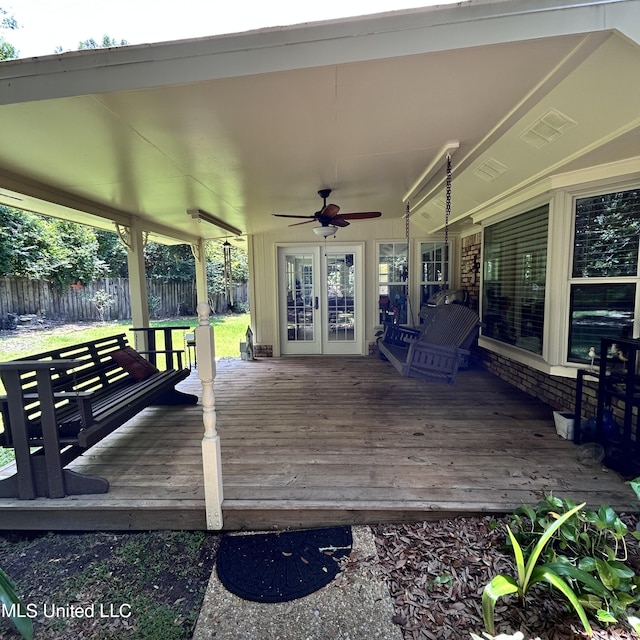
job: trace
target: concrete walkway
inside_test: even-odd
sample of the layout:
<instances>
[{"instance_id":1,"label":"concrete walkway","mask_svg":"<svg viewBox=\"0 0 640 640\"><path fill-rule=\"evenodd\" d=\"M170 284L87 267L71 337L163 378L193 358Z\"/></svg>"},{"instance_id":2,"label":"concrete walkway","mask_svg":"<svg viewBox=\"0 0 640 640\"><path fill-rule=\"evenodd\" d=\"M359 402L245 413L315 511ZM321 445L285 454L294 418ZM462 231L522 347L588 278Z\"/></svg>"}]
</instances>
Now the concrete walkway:
<instances>
[{"instance_id":1,"label":"concrete walkway","mask_svg":"<svg viewBox=\"0 0 640 640\"><path fill-rule=\"evenodd\" d=\"M224 639L232 640L402 640L401 630L392 621L394 611L388 591L380 575L374 538L369 527L353 526L353 549L346 565L333 582L318 591L303 598L283 603L258 603L244 600L231 593L220 583L214 567L192 640Z\"/></svg>"}]
</instances>

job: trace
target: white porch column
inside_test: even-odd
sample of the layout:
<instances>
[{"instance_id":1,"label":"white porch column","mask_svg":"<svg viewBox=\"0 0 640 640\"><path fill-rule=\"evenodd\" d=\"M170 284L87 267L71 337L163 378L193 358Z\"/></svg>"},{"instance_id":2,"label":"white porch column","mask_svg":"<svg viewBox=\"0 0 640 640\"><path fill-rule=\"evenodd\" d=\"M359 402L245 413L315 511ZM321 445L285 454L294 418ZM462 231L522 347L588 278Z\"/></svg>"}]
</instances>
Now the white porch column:
<instances>
[{"instance_id":1,"label":"white porch column","mask_svg":"<svg viewBox=\"0 0 640 640\"><path fill-rule=\"evenodd\" d=\"M131 226L116 225L116 230L121 241L127 247L127 260L129 279L130 300L132 317L132 323L134 327L149 327L148 295L144 257L144 248L146 244L146 233L143 232L137 219L133 217ZM144 332L134 332L135 347L141 350L148 349L147 337Z\"/></svg>"},{"instance_id":2,"label":"white porch column","mask_svg":"<svg viewBox=\"0 0 640 640\"><path fill-rule=\"evenodd\" d=\"M197 299L198 303L204 302L208 302L208 294L207 281L206 264L207 264L205 247L206 243L204 239L200 238L197 245L193 245L191 246L195 261L196 289Z\"/></svg>"},{"instance_id":3,"label":"white porch column","mask_svg":"<svg viewBox=\"0 0 640 640\"><path fill-rule=\"evenodd\" d=\"M197 306L198 318L198 325L195 330L198 375L201 381L203 389L202 403L203 407L204 436L202 443L202 449L206 514L207 530L217 530L222 529L223 523L222 513L223 491L220 440L216 427L215 394L214 396L215 357L214 332L209 320L210 308L208 302L201 301Z\"/></svg>"}]
</instances>

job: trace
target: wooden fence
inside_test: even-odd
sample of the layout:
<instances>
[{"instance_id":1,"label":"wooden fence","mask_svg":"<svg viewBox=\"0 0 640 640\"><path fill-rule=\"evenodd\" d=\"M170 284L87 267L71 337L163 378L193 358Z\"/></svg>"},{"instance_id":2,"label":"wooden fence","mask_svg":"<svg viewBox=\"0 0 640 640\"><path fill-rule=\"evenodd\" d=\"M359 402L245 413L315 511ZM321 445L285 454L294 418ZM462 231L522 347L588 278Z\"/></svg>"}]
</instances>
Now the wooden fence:
<instances>
[{"instance_id":1,"label":"wooden fence","mask_svg":"<svg viewBox=\"0 0 640 640\"><path fill-rule=\"evenodd\" d=\"M112 278L102 279L82 287L69 287L60 291L46 281L23 278L5 277L0 279L0 324L11 314L23 315L36 314L51 320L76 321L100 320L97 308L91 301L97 292L103 291L110 295L114 303L106 310L105 320L131 319L131 311L129 281L125 278ZM152 317L170 317L195 315L196 301L196 291L195 282L174 281L170 283L148 278L147 283L150 313ZM234 302L248 302L248 291L246 283L234 286ZM210 299L214 313L224 312L228 308L223 294Z\"/></svg>"}]
</instances>

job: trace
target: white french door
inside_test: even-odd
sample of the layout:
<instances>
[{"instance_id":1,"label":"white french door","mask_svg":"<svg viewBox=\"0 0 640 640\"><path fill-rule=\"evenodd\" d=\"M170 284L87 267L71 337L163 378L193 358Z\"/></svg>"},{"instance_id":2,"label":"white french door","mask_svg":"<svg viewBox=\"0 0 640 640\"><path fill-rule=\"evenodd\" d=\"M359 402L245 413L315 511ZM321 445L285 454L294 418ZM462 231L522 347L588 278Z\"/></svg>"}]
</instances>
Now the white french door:
<instances>
[{"instance_id":1,"label":"white french door","mask_svg":"<svg viewBox=\"0 0 640 640\"><path fill-rule=\"evenodd\" d=\"M323 354L363 354L362 249L360 245L333 245L329 247L308 245L297 247L278 247L279 288L279 308L281 351L282 355Z\"/></svg>"}]
</instances>

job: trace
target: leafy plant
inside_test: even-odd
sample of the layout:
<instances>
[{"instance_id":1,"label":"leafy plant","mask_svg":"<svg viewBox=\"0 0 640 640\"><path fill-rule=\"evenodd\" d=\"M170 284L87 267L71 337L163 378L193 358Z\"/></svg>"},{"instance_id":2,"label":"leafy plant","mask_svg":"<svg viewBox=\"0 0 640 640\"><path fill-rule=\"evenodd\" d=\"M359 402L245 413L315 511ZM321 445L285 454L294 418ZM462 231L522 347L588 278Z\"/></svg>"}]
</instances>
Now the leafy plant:
<instances>
[{"instance_id":1,"label":"leafy plant","mask_svg":"<svg viewBox=\"0 0 640 640\"><path fill-rule=\"evenodd\" d=\"M559 517L546 528L535 544L526 562L524 557L522 548L508 525L507 529L514 553L516 564L516 577L506 574L500 574L496 576L485 586L482 599L483 616L486 629L491 634L495 633L494 612L497 599L512 594L517 594L523 604L527 593L533 585L544 581L559 591L566 597L578 615L586 632L592 636L592 630L583 607L574 591L552 567L546 564L538 564L546 545L550 542L557 530L586 504L581 503Z\"/></svg>"},{"instance_id":2,"label":"leafy plant","mask_svg":"<svg viewBox=\"0 0 640 640\"><path fill-rule=\"evenodd\" d=\"M116 303L112 295L105 290L101 289L95 292L93 296L89 298L89 302L94 305L98 313L101 324L104 323L107 310Z\"/></svg>"},{"instance_id":3,"label":"leafy plant","mask_svg":"<svg viewBox=\"0 0 640 640\"><path fill-rule=\"evenodd\" d=\"M150 293L147 298L148 302L148 306L149 312L151 317L156 317L159 313L162 307L162 298L155 294Z\"/></svg>"},{"instance_id":4,"label":"leafy plant","mask_svg":"<svg viewBox=\"0 0 640 640\"><path fill-rule=\"evenodd\" d=\"M21 636L26 640L31 640L33 637L33 624L31 619L28 615L25 607L15 590L15 586L7 574L0 568L0 601L4 610L9 612L9 616L12 620Z\"/></svg>"},{"instance_id":5,"label":"leafy plant","mask_svg":"<svg viewBox=\"0 0 640 640\"><path fill-rule=\"evenodd\" d=\"M628 606L638 604L640 580L633 569L627 565L627 550L625 538L629 530L613 509L603 504L597 511L580 509L557 529L550 544L544 549L543 562L557 574L567 580L586 610L594 611L598 621L606 623L617 622L617 617L626 615ZM564 513L577 506L573 502L548 495L535 508L525 505L518 509L510 519L516 531L515 536L526 558L539 537L555 521L558 513Z\"/></svg>"}]
</instances>

